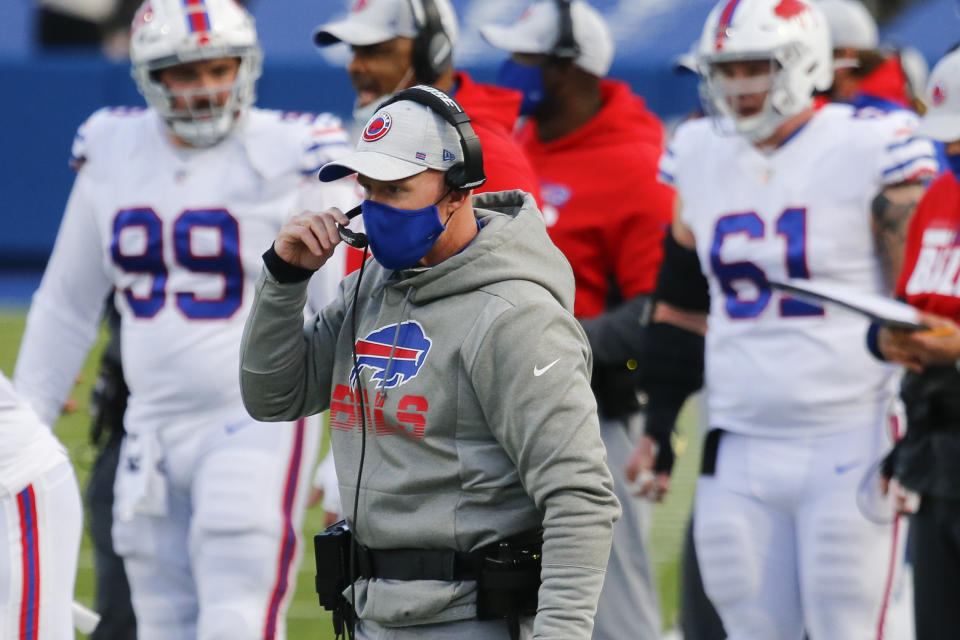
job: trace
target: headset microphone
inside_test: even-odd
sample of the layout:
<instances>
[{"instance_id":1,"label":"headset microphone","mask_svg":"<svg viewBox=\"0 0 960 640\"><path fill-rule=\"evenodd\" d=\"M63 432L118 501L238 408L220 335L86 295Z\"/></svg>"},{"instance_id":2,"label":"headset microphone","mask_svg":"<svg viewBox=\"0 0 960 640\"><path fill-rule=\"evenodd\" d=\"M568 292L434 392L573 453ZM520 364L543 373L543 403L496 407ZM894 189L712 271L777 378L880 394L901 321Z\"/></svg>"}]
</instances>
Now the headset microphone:
<instances>
[{"instance_id":1,"label":"headset microphone","mask_svg":"<svg viewBox=\"0 0 960 640\"><path fill-rule=\"evenodd\" d=\"M337 223L337 228L340 236L343 241L350 246L362 250L368 246L368 240L365 233L352 231L339 223ZM345 214L348 219L353 219L362 213L362 205L358 205Z\"/></svg>"}]
</instances>

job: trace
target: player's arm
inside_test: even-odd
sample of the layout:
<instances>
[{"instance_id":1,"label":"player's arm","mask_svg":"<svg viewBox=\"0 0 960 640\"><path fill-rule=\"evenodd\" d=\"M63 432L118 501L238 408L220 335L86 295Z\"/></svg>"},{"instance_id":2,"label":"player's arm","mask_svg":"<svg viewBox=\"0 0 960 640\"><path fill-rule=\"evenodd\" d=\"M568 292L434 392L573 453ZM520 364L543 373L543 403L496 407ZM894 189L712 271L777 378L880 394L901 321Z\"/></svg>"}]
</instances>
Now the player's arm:
<instances>
[{"instance_id":1,"label":"player's arm","mask_svg":"<svg viewBox=\"0 0 960 640\"><path fill-rule=\"evenodd\" d=\"M935 177L940 167L932 141L913 135L918 122L915 114L907 112L897 112L875 121L877 129L874 139L883 146L866 156L875 158L875 168L880 192L871 205L871 223L877 254L881 264L887 289L893 291L904 261L904 251L909 223L929 181Z\"/></svg>"},{"instance_id":2,"label":"player's arm","mask_svg":"<svg viewBox=\"0 0 960 640\"><path fill-rule=\"evenodd\" d=\"M339 220L346 221L346 217L336 209L321 213L296 216L286 223L272 246L264 255L264 268L256 284L253 305L245 324L240 353L240 382L242 399L251 417L266 421L289 421L322 412L329 406L335 344L345 317L346 285L356 283L351 277L341 283L340 296L317 316L316 320L304 328L303 314L307 299L308 280L329 258L340 241L335 224Z\"/></svg>"},{"instance_id":3,"label":"player's arm","mask_svg":"<svg viewBox=\"0 0 960 640\"><path fill-rule=\"evenodd\" d=\"M688 396L703 385L704 336L706 332L709 307L708 287L699 265L693 233L676 215L670 235L665 239L664 256L657 282L654 310L648 326L642 358L640 383L648 398L645 432L625 469L627 480L638 485L638 494L658 501L669 488L669 477L674 461L671 436L678 414ZM676 206L678 214L681 204L678 196Z\"/></svg>"},{"instance_id":4,"label":"player's arm","mask_svg":"<svg viewBox=\"0 0 960 640\"><path fill-rule=\"evenodd\" d=\"M924 182L912 181L886 187L872 202L872 227L877 255L881 263L885 283L888 289L893 290L903 266L905 246L910 221L925 189Z\"/></svg>"},{"instance_id":5,"label":"player's arm","mask_svg":"<svg viewBox=\"0 0 960 640\"><path fill-rule=\"evenodd\" d=\"M112 286L112 281L102 265L102 243L88 193L92 186L89 176L81 170L72 189L54 247L39 288L32 300L14 374L14 382L19 393L28 401L44 422L52 426L58 417L88 352L97 336L104 300Z\"/></svg>"}]
</instances>

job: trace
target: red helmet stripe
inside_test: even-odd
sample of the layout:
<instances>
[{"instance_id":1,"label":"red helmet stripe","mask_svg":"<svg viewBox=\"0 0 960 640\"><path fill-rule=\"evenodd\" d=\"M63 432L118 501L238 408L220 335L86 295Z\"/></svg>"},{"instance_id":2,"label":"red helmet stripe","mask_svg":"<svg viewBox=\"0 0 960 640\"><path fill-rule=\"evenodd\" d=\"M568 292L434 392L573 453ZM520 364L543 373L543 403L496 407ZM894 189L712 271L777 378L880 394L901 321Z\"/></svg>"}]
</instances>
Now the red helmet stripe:
<instances>
[{"instance_id":1,"label":"red helmet stripe","mask_svg":"<svg viewBox=\"0 0 960 640\"><path fill-rule=\"evenodd\" d=\"M726 39L727 31L740 0L729 0L720 17L716 32L715 47L718 51L722 49L724 40Z\"/></svg>"},{"instance_id":2,"label":"red helmet stripe","mask_svg":"<svg viewBox=\"0 0 960 640\"><path fill-rule=\"evenodd\" d=\"M191 32L198 33L204 33L210 30L210 23L209 16L205 4L205 0L184 0L184 5L189 9L188 18L188 23ZM191 9L191 7L196 7L200 9Z\"/></svg>"}]
</instances>

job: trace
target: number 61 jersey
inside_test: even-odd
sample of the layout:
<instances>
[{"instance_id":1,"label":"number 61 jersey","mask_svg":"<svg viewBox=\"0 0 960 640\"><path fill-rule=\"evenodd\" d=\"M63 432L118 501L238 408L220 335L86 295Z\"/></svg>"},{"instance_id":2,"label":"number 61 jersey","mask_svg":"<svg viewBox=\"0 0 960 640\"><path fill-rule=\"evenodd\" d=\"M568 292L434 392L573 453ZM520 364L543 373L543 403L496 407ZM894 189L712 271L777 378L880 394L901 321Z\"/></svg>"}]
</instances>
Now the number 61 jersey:
<instances>
[{"instance_id":1,"label":"number 61 jersey","mask_svg":"<svg viewBox=\"0 0 960 640\"><path fill-rule=\"evenodd\" d=\"M54 422L97 331L103 303L111 289L122 317L121 348L125 378L132 392L126 423L160 420L173 415L211 410L241 403L238 380L239 346L263 252L270 246L287 218L306 209L319 211L335 205L344 210L359 200L353 184L322 185L315 177L318 167L348 151L346 135L335 117L249 109L226 139L211 148L179 148L171 143L163 123L152 110L101 109L79 129L72 151L79 170L47 269L32 304L15 376L17 388L49 423ZM313 286L329 303L343 274L333 259L316 277L328 280Z\"/></svg>"},{"instance_id":2,"label":"number 61 jersey","mask_svg":"<svg viewBox=\"0 0 960 640\"><path fill-rule=\"evenodd\" d=\"M778 149L764 154L741 136L724 134L707 118L681 125L661 161L661 179L675 186L682 201L681 221L693 232L701 267L709 282L711 299L706 346L706 385L711 426L751 435L796 437L826 433L874 423L890 396L894 368L877 362L866 349L867 320L845 311L811 305L771 290L766 281L791 278L830 279L872 292L882 292L882 279L871 227L871 200L887 186L933 175L938 167L930 141L913 137L917 119L910 112L868 116L844 105L827 105Z\"/></svg>"}]
</instances>

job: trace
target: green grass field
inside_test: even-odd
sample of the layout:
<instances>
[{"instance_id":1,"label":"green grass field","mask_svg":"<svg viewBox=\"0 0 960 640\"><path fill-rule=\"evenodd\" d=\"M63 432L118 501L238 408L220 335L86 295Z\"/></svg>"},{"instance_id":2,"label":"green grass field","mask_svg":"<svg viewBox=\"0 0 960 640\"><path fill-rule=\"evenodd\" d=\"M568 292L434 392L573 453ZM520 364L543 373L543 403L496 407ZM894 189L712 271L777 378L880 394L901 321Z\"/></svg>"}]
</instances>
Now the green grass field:
<instances>
[{"instance_id":1,"label":"green grass field","mask_svg":"<svg viewBox=\"0 0 960 640\"><path fill-rule=\"evenodd\" d=\"M678 575L677 567L684 526L691 502L699 453L694 410L689 405L681 416L681 437L678 443L678 461L671 492L664 503L655 507L651 549L657 569L665 624L668 628L674 625L677 609ZM288 640L324 640L334 638L326 613L317 604L313 588L312 533L322 529L322 512L318 508L307 513L303 534L307 548L297 576L296 591L288 613ZM69 449L82 487L91 468L95 453L87 438L88 423L87 404L103 340L89 356L72 397L77 403L77 409L63 416L56 426L56 434ZM25 317L23 310L11 309L0 312L0 367L8 376L12 374ZM93 562L89 539L85 536L82 544L75 598L90 607L93 603Z\"/></svg>"}]
</instances>

